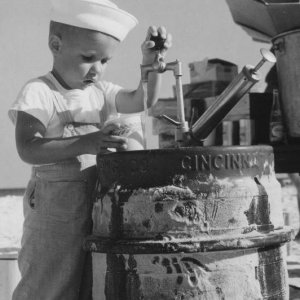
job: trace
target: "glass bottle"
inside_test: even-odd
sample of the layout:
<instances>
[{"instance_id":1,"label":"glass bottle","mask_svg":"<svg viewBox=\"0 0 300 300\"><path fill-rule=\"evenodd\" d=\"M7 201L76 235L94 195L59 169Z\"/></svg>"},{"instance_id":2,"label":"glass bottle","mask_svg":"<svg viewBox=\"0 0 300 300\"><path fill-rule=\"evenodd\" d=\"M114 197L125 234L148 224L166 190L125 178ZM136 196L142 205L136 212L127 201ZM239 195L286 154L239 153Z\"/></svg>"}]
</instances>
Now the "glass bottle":
<instances>
[{"instance_id":1,"label":"glass bottle","mask_svg":"<svg viewBox=\"0 0 300 300\"><path fill-rule=\"evenodd\" d=\"M282 115L281 106L280 108L279 94L278 89L273 89L273 94L272 98L273 98L271 111L270 118L270 126L269 135L270 143L273 144L283 144L284 142L284 128Z\"/></svg>"}]
</instances>

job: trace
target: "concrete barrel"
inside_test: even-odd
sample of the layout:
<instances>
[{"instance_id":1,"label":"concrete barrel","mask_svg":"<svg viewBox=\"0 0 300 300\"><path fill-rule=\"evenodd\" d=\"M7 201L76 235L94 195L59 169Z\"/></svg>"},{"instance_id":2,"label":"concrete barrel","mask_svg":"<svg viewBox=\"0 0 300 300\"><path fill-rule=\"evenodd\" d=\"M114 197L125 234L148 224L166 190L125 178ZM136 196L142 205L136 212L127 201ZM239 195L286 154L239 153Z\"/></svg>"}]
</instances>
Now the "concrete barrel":
<instances>
[{"instance_id":1,"label":"concrete barrel","mask_svg":"<svg viewBox=\"0 0 300 300\"><path fill-rule=\"evenodd\" d=\"M99 176L99 184L93 214L94 228L93 235L86 240L85 249L92 251L94 276L94 299L105 300L170 299L288 299L287 270L284 254L284 244L291 239L291 229L284 227L281 203L281 187L275 176L274 169L274 158L272 148L267 146L250 146L248 147L204 147L135 151L100 155L97 160Z\"/></svg>"}]
</instances>

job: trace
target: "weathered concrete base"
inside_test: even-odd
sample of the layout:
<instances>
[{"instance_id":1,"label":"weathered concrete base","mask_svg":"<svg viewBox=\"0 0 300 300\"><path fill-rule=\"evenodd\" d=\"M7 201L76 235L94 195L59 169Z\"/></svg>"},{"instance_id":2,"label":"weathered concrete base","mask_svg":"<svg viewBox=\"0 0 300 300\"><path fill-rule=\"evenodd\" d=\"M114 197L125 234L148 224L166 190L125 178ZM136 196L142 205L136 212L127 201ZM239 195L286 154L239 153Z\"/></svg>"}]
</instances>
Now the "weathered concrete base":
<instances>
[{"instance_id":1,"label":"weathered concrete base","mask_svg":"<svg viewBox=\"0 0 300 300\"><path fill-rule=\"evenodd\" d=\"M100 184L93 212L93 234L100 237L118 239L158 239L162 237L181 238L185 237L189 238L198 237L205 239L212 236L244 234L254 230L261 231L271 231L282 228L284 224L282 215L281 196L281 187L275 176L274 167L274 157L271 147L263 146L253 147L231 147L189 148L147 151L137 151L99 156L98 160Z\"/></svg>"},{"instance_id":2,"label":"weathered concrete base","mask_svg":"<svg viewBox=\"0 0 300 300\"><path fill-rule=\"evenodd\" d=\"M287 268L285 261L285 254L282 246L274 246L269 248L237 250L233 251L222 251L202 253L197 253L134 255L93 253L94 287L93 292L94 300L174 300L206 300L223 299L238 300L245 299L249 300L270 299L288 300Z\"/></svg>"},{"instance_id":3,"label":"weathered concrete base","mask_svg":"<svg viewBox=\"0 0 300 300\"><path fill-rule=\"evenodd\" d=\"M207 147L136 151L100 155L97 160L99 176L99 181L93 213L93 235L86 239L85 249L93 253L94 287L94 300L212 300L216 299L243 300L269 299L274 300L288 300L287 269L282 245L290 240L290 230L284 227L281 202L281 189L274 172L274 157L272 148L267 146L251 146L247 147Z\"/></svg>"}]
</instances>

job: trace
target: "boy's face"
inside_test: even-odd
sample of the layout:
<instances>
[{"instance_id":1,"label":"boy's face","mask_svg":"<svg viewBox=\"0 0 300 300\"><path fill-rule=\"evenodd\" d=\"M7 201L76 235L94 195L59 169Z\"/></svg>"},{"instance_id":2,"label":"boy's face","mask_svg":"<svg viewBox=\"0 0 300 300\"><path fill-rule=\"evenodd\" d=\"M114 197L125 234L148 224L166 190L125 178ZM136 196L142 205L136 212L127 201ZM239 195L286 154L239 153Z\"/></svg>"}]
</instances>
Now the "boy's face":
<instances>
[{"instance_id":1,"label":"boy's face","mask_svg":"<svg viewBox=\"0 0 300 300\"><path fill-rule=\"evenodd\" d=\"M96 31L87 30L78 28L61 36L60 41L60 45L59 50L54 52L54 68L66 87L72 89L83 89L90 85L91 85L100 80L106 68L108 61L111 59L116 48L120 42L114 38Z\"/></svg>"}]
</instances>

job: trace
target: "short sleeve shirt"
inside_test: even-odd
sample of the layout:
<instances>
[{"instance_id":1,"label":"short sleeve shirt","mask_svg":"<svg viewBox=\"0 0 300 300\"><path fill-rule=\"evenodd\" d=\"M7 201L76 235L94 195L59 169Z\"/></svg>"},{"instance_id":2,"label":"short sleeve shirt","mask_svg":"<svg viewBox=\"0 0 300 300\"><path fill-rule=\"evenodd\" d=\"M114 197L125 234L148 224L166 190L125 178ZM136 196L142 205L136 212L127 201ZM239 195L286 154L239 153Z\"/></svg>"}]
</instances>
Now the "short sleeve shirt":
<instances>
[{"instance_id":1,"label":"short sleeve shirt","mask_svg":"<svg viewBox=\"0 0 300 300\"><path fill-rule=\"evenodd\" d=\"M98 82L97 84L89 86L83 90L77 89L67 90L56 80L51 72L45 75L54 85L59 93L61 101L65 101L63 105L71 114L73 122L98 124L101 127L109 115L116 114L116 94L122 89L120 86L104 81ZM63 133L63 129L64 125L58 116L54 103L54 99L55 95L48 85L42 79L38 78L30 81L22 88L8 113L11 120L15 125L17 117L17 112L22 111L31 115L40 121L46 127L45 138L61 137Z\"/></svg>"}]
</instances>

